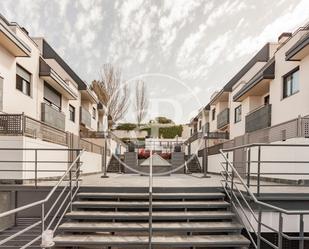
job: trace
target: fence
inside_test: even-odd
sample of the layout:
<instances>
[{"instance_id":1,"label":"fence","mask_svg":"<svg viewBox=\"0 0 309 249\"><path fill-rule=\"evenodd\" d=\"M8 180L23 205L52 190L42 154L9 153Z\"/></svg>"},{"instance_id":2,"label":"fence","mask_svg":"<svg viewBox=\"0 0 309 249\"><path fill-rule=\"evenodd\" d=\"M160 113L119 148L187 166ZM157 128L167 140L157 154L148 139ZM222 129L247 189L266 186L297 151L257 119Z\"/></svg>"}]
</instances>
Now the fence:
<instances>
[{"instance_id":1,"label":"fence","mask_svg":"<svg viewBox=\"0 0 309 249\"><path fill-rule=\"evenodd\" d=\"M294 119L266 128L258 130L253 132L247 133L241 136L236 137L233 139L222 143L224 150L235 146L239 146L247 144L258 143L271 143L280 141L284 141L288 139L299 137L309 137L309 117L300 117L295 119ZM219 146L215 145L208 148L212 151Z\"/></svg>"},{"instance_id":2,"label":"fence","mask_svg":"<svg viewBox=\"0 0 309 249\"><path fill-rule=\"evenodd\" d=\"M251 241L251 248L259 249L266 248L282 249L283 248L297 248L302 249L309 248L309 237L307 236L309 211L295 206L289 209L285 209L284 205L272 204L259 200L258 196L272 192L277 188L279 193L289 192L293 194L303 192L304 187L309 186L306 182L309 172L307 165L309 164L308 156L309 144L260 144L251 144L220 150L222 156L224 160L221 164L223 171L221 172L222 178L222 186L238 216L244 225L247 234ZM246 174L239 172L235 166L235 162L229 159L229 153L233 154L235 151L240 149L247 151L248 155L247 159L243 162L247 167ZM275 176L288 176L288 178L302 178L305 180L298 182L292 181L284 182L280 181L273 183L263 181L267 177ZM294 157L292 153L288 153L296 147L302 157ZM275 239L267 235L267 233L272 233L276 235Z\"/></svg>"},{"instance_id":3,"label":"fence","mask_svg":"<svg viewBox=\"0 0 309 249\"><path fill-rule=\"evenodd\" d=\"M0 114L0 136L25 136L33 138L38 138L44 141L66 146L70 147L69 138L69 133L49 125L41 121L34 119L23 114ZM82 148L86 151L95 153L102 154L103 147L81 138L78 136L74 135L78 141L75 143L73 147Z\"/></svg>"}]
</instances>

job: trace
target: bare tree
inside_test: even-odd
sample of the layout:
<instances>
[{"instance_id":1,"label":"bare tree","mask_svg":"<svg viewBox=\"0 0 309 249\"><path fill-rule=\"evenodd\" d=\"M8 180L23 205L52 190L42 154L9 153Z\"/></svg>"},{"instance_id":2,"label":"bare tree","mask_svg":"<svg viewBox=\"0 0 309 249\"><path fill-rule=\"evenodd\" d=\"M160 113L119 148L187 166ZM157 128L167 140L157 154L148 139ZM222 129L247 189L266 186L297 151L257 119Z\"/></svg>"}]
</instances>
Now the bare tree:
<instances>
[{"instance_id":1,"label":"bare tree","mask_svg":"<svg viewBox=\"0 0 309 249\"><path fill-rule=\"evenodd\" d=\"M147 113L148 105L148 101L145 83L141 80L137 80L136 83L135 89L136 99L135 103L136 117L137 123L139 127L141 123L145 117Z\"/></svg>"},{"instance_id":2,"label":"bare tree","mask_svg":"<svg viewBox=\"0 0 309 249\"><path fill-rule=\"evenodd\" d=\"M129 91L128 87L122 79L121 71L117 68L110 64L104 64L101 71L101 80L94 80L92 83L92 88L98 97L101 102L105 105L107 109L108 115L112 118L113 122L117 122L119 120L124 117L128 109Z\"/></svg>"}]
</instances>

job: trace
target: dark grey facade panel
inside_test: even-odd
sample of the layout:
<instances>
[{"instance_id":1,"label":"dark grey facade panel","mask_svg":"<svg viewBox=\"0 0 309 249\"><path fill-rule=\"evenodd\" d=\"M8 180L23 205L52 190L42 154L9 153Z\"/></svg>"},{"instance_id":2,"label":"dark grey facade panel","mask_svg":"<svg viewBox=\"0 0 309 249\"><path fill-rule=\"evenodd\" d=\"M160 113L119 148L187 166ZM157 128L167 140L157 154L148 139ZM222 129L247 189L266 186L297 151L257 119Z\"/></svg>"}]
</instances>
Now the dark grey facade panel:
<instances>
[{"instance_id":1,"label":"dark grey facade panel","mask_svg":"<svg viewBox=\"0 0 309 249\"><path fill-rule=\"evenodd\" d=\"M42 54L43 52L43 58L48 59L55 59L60 66L67 72L78 85L78 89L81 90L86 90L87 88L87 84L71 69L68 65L56 52L44 39L43 42L43 49Z\"/></svg>"},{"instance_id":2,"label":"dark grey facade panel","mask_svg":"<svg viewBox=\"0 0 309 249\"><path fill-rule=\"evenodd\" d=\"M287 51L285 55L287 57L284 59L288 60L292 60L294 59L290 59L294 56L301 50L307 46L309 45L309 32L305 35L296 43Z\"/></svg>"},{"instance_id":3,"label":"dark grey facade panel","mask_svg":"<svg viewBox=\"0 0 309 249\"><path fill-rule=\"evenodd\" d=\"M269 42L262 47L262 48L244 67L225 85L223 89L226 91L232 91L232 88L243 76L244 75L258 62L267 62L269 59Z\"/></svg>"},{"instance_id":4,"label":"dark grey facade panel","mask_svg":"<svg viewBox=\"0 0 309 249\"><path fill-rule=\"evenodd\" d=\"M258 84L261 80L266 79L274 79L275 75L275 61L273 57L272 59L267 62L241 89L234 95L233 100L236 101L240 97L251 89Z\"/></svg>"},{"instance_id":5,"label":"dark grey facade panel","mask_svg":"<svg viewBox=\"0 0 309 249\"><path fill-rule=\"evenodd\" d=\"M245 129L246 133L251 132L265 128L266 128L271 126L271 105L266 105L261 108L247 115L245 119Z\"/></svg>"}]
</instances>

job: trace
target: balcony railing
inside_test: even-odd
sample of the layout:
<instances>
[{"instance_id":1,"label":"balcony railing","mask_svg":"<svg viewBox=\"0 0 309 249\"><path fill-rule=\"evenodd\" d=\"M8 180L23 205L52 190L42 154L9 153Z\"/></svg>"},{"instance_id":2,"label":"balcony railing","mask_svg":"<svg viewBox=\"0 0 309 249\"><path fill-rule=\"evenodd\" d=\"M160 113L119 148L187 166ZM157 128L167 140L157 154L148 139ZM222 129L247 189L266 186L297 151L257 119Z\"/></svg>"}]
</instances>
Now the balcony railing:
<instances>
[{"instance_id":1,"label":"balcony railing","mask_svg":"<svg viewBox=\"0 0 309 249\"><path fill-rule=\"evenodd\" d=\"M65 114L56 109L49 105L43 102L41 105L41 120L45 123L57 128L61 130L65 130Z\"/></svg>"},{"instance_id":2,"label":"balcony railing","mask_svg":"<svg viewBox=\"0 0 309 249\"><path fill-rule=\"evenodd\" d=\"M80 123L88 127L91 127L91 116L90 112L89 112L85 109L82 107L80 109Z\"/></svg>"},{"instance_id":3,"label":"balcony railing","mask_svg":"<svg viewBox=\"0 0 309 249\"><path fill-rule=\"evenodd\" d=\"M224 127L229 124L229 108L226 108L217 115L217 128L220 129Z\"/></svg>"},{"instance_id":4,"label":"balcony railing","mask_svg":"<svg viewBox=\"0 0 309 249\"><path fill-rule=\"evenodd\" d=\"M209 122L205 123L202 127L202 132L205 133L209 132Z\"/></svg>"},{"instance_id":5,"label":"balcony railing","mask_svg":"<svg viewBox=\"0 0 309 249\"><path fill-rule=\"evenodd\" d=\"M43 140L63 145L67 145L67 134L66 132L51 126L45 123L21 114L0 114L0 135L7 135L14 136L23 135L34 138L39 138Z\"/></svg>"},{"instance_id":6,"label":"balcony railing","mask_svg":"<svg viewBox=\"0 0 309 249\"><path fill-rule=\"evenodd\" d=\"M0 114L0 136L24 136L41 139L41 140L74 148L74 149L81 148L85 149L85 151L102 154L103 147L91 142L81 138L75 135L56 128L45 123L32 118L22 114Z\"/></svg>"},{"instance_id":7,"label":"balcony railing","mask_svg":"<svg viewBox=\"0 0 309 249\"><path fill-rule=\"evenodd\" d=\"M246 133L255 131L261 129L266 128L271 126L271 105L269 104L270 105L265 105L253 111L246 116L245 121L245 127Z\"/></svg>"}]
</instances>

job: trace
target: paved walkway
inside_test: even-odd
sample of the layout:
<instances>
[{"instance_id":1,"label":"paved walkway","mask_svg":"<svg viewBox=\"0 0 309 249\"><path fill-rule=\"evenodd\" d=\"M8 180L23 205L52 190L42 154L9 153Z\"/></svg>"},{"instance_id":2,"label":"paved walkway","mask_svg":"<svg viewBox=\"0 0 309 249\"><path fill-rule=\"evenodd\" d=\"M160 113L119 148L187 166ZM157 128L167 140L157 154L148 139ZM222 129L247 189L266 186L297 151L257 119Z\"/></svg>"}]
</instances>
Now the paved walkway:
<instances>
[{"instance_id":1,"label":"paved walkway","mask_svg":"<svg viewBox=\"0 0 309 249\"><path fill-rule=\"evenodd\" d=\"M221 177L217 175L212 175L211 178L203 178L203 174L194 174L190 175L178 174L167 176L155 176L153 179L153 186L156 187L221 187L220 181ZM134 174L120 174L110 173L108 178L101 178L102 174L98 174L86 176L82 176L82 186L100 186L117 187L121 186L142 187L149 187L149 176L141 176Z\"/></svg>"}]
</instances>

